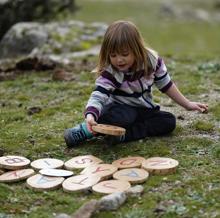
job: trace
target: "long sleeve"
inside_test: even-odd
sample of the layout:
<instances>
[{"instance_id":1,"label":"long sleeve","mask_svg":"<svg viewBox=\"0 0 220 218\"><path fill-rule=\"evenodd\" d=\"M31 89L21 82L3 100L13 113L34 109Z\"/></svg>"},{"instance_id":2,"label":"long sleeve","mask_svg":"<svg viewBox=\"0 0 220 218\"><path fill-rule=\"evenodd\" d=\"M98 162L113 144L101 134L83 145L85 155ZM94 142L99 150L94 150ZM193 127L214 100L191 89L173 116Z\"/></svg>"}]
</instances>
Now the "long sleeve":
<instances>
[{"instance_id":1,"label":"long sleeve","mask_svg":"<svg viewBox=\"0 0 220 218\"><path fill-rule=\"evenodd\" d=\"M95 118L96 121L99 117L104 106L108 100L111 94L116 88L120 87L123 80L123 74L115 73L112 69L108 69L108 72L107 70L105 71L97 78L95 83L96 87L93 92L92 92L90 97L86 106L85 115L85 116L88 114L92 114Z\"/></svg>"},{"instance_id":2,"label":"long sleeve","mask_svg":"<svg viewBox=\"0 0 220 218\"><path fill-rule=\"evenodd\" d=\"M156 86L161 92L165 92L171 87L172 83L172 81L168 72L167 71L166 65L165 64L162 58L159 57L158 59L158 63L157 64L155 73L154 82Z\"/></svg>"}]
</instances>

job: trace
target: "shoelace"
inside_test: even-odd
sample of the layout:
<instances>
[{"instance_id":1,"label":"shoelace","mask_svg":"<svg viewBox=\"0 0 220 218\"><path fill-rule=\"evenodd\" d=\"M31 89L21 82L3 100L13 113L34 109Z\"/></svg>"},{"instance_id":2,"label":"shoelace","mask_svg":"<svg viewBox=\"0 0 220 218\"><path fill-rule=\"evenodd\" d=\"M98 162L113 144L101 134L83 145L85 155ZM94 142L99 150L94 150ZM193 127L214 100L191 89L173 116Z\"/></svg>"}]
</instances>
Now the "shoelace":
<instances>
[{"instance_id":1,"label":"shoelace","mask_svg":"<svg viewBox=\"0 0 220 218\"><path fill-rule=\"evenodd\" d=\"M81 131L77 131L77 132L72 133L72 138L73 136L74 141L81 141L85 139L86 138L85 134Z\"/></svg>"}]
</instances>

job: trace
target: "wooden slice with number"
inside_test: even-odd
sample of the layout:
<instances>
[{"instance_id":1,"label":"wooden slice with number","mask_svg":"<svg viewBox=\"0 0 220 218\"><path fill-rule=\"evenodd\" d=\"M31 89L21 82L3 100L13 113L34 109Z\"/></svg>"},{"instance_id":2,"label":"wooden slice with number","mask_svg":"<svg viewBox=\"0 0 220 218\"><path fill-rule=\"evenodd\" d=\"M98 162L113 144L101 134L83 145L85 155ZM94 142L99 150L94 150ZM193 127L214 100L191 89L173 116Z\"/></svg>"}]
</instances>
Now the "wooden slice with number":
<instances>
[{"instance_id":1,"label":"wooden slice with number","mask_svg":"<svg viewBox=\"0 0 220 218\"><path fill-rule=\"evenodd\" d=\"M20 156L14 156L8 155L10 156L4 156L0 157L0 168L8 169L10 170L14 170L21 169L28 166L30 164L30 160L24 157Z\"/></svg>"},{"instance_id":2,"label":"wooden slice with number","mask_svg":"<svg viewBox=\"0 0 220 218\"><path fill-rule=\"evenodd\" d=\"M142 169L143 168L149 172L149 173L154 174L158 174L163 175L175 172L177 167L179 163L178 161L170 158L160 157L151 157L153 158L149 158L143 161L142 165Z\"/></svg>"},{"instance_id":3,"label":"wooden slice with number","mask_svg":"<svg viewBox=\"0 0 220 218\"><path fill-rule=\"evenodd\" d=\"M108 179L108 178L112 177L113 174L117 171L117 167L111 164L94 164L96 165L92 165L84 169L80 174L87 175L95 175L101 177L102 181L104 179Z\"/></svg>"},{"instance_id":4,"label":"wooden slice with number","mask_svg":"<svg viewBox=\"0 0 220 218\"><path fill-rule=\"evenodd\" d=\"M28 187L39 191L52 190L56 189L57 188L61 185L64 180L64 178L62 177L52 177L46 176L39 174L37 174L33 176L29 178L28 178L26 182Z\"/></svg>"},{"instance_id":5,"label":"wooden slice with number","mask_svg":"<svg viewBox=\"0 0 220 218\"><path fill-rule=\"evenodd\" d=\"M94 192L104 194L109 194L117 192L123 192L128 190L131 186L129 182L121 180L106 180L108 181L103 181L93 186L92 189Z\"/></svg>"},{"instance_id":6,"label":"wooden slice with number","mask_svg":"<svg viewBox=\"0 0 220 218\"><path fill-rule=\"evenodd\" d=\"M71 171L60 169L42 169L38 172L41 174L47 176L63 177L68 177L73 175L73 172Z\"/></svg>"},{"instance_id":7,"label":"wooden slice with number","mask_svg":"<svg viewBox=\"0 0 220 218\"><path fill-rule=\"evenodd\" d=\"M65 164L64 163L62 160L51 158L43 158L41 159L36 160L32 162L31 161L31 165L34 169L38 170L43 169L47 168L45 169L52 168L63 168L61 167Z\"/></svg>"},{"instance_id":8,"label":"wooden slice with number","mask_svg":"<svg viewBox=\"0 0 220 218\"><path fill-rule=\"evenodd\" d=\"M98 133L106 134L107 135L113 135L117 136L124 135L126 131L124 128L116 126L103 124L96 124L98 125L93 125L92 127L93 131L94 131Z\"/></svg>"},{"instance_id":9,"label":"wooden slice with number","mask_svg":"<svg viewBox=\"0 0 220 218\"><path fill-rule=\"evenodd\" d=\"M78 175L69 178L64 181L62 185L63 186L63 190L67 192L84 191L89 189L94 185L98 183L101 179L99 176L89 175Z\"/></svg>"},{"instance_id":10,"label":"wooden slice with number","mask_svg":"<svg viewBox=\"0 0 220 218\"><path fill-rule=\"evenodd\" d=\"M69 170L85 168L93 164L98 164L103 162L102 160L92 155L86 155L82 156L77 156L69 160L64 163L65 168Z\"/></svg>"},{"instance_id":11,"label":"wooden slice with number","mask_svg":"<svg viewBox=\"0 0 220 218\"><path fill-rule=\"evenodd\" d=\"M135 156L134 157L130 156L132 157L127 157L119 159L113 162L112 164L116 166L120 169L129 168L141 167L142 162L145 160L143 157Z\"/></svg>"},{"instance_id":12,"label":"wooden slice with number","mask_svg":"<svg viewBox=\"0 0 220 218\"><path fill-rule=\"evenodd\" d=\"M116 179L130 182L132 184L137 184L142 183L146 181L149 175L149 174L146 170L137 168L130 168L128 169L124 169L120 170L113 174L113 178Z\"/></svg>"},{"instance_id":13,"label":"wooden slice with number","mask_svg":"<svg viewBox=\"0 0 220 218\"><path fill-rule=\"evenodd\" d=\"M0 182L7 182L7 183L20 181L26 179L35 174L34 170L32 169L19 169L21 170L9 171L5 173L0 176Z\"/></svg>"}]
</instances>

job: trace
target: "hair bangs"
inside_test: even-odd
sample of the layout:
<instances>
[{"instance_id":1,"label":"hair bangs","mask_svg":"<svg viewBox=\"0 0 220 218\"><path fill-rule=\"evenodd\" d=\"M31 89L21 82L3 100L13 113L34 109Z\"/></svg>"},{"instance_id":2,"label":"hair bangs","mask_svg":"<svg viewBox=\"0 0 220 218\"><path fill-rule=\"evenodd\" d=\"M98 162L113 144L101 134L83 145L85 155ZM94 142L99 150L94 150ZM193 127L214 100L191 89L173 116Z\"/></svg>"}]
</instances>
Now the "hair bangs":
<instances>
[{"instance_id":1,"label":"hair bangs","mask_svg":"<svg viewBox=\"0 0 220 218\"><path fill-rule=\"evenodd\" d=\"M127 33L122 29L118 29L117 31L116 29L117 34L113 33L112 32L111 39L109 45L108 51L111 53L116 53L120 54L124 52L132 49L132 40L129 36L129 34L125 34Z\"/></svg>"}]
</instances>

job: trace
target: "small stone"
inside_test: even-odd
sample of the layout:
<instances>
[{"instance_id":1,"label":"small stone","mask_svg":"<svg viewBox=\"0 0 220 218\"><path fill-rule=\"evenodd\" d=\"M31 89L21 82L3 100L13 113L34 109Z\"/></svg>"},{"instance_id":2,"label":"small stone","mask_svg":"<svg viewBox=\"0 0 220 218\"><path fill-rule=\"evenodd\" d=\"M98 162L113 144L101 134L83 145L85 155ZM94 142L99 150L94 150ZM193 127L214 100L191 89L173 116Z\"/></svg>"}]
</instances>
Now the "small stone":
<instances>
[{"instance_id":1,"label":"small stone","mask_svg":"<svg viewBox=\"0 0 220 218\"><path fill-rule=\"evenodd\" d=\"M57 69L57 70L53 72L52 79L55 81L71 81L75 79L73 75L72 74L67 72L63 69Z\"/></svg>"},{"instance_id":2,"label":"small stone","mask_svg":"<svg viewBox=\"0 0 220 218\"><path fill-rule=\"evenodd\" d=\"M70 218L72 217L64 213L60 213L62 214L58 214L54 217L57 218Z\"/></svg>"},{"instance_id":3,"label":"small stone","mask_svg":"<svg viewBox=\"0 0 220 218\"><path fill-rule=\"evenodd\" d=\"M112 210L116 210L126 201L127 197L125 193L123 192L115 192L117 193L113 193L109 195L102 197L100 201L99 202L99 209L102 210L110 211Z\"/></svg>"},{"instance_id":4,"label":"small stone","mask_svg":"<svg viewBox=\"0 0 220 218\"><path fill-rule=\"evenodd\" d=\"M95 200L92 200L88 202L81 206L71 217L72 218L88 218L92 217L93 214L98 210L99 206L99 201Z\"/></svg>"},{"instance_id":5,"label":"small stone","mask_svg":"<svg viewBox=\"0 0 220 218\"><path fill-rule=\"evenodd\" d=\"M36 113L40 113L42 110L42 108L38 106L33 106L35 107L31 107L27 109L27 113L28 115L32 115Z\"/></svg>"},{"instance_id":6,"label":"small stone","mask_svg":"<svg viewBox=\"0 0 220 218\"><path fill-rule=\"evenodd\" d=\"M126 191L126 195L130 197L140 197L142 195L144 191L144 187L141 185L137 185L130 188L130 189Z\"/></svg>"},{"instance_id":7,"label":"small stone","mask_svg":"<svg viewBox=\"0 0 220 218\"><path fill-rule=\"evenodd\" d=\"M180 116L177 116L177 119L181 120L185 120L185 119L182 115L178 115Z\"/></svg>"}]
</instances>

